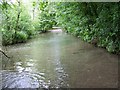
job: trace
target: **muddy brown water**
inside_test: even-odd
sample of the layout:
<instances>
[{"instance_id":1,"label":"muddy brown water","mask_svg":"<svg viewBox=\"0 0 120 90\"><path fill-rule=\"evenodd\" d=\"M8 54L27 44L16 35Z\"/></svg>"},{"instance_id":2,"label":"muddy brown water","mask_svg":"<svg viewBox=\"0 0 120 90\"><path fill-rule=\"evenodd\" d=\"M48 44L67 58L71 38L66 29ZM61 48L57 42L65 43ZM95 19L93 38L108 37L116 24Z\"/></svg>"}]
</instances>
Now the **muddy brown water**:
<instances>
[{"instance_id":1,"label":"muddy brown water","mask_svg":"<svg viewBox=\"0 0 120 90\"><path fill-rule=\"evenodd\" d=\"M109 53L105 50L101 48L96 47L81 40L80 39L62 32L61 29L56 29L58 30L51 31L47 33L41 34L36 38L29 41L30 42L20 44L12 45L5 47L2 48L6 50L7 50L7 54L12 57L10 58L12 59L8 59L4 56L2 56L2 61L0 61L2 64L2 72L1 70L2 78L2 88L62 88L113 88L117 88L118 86L118 56Z\"/></svg>"}]
</instances>

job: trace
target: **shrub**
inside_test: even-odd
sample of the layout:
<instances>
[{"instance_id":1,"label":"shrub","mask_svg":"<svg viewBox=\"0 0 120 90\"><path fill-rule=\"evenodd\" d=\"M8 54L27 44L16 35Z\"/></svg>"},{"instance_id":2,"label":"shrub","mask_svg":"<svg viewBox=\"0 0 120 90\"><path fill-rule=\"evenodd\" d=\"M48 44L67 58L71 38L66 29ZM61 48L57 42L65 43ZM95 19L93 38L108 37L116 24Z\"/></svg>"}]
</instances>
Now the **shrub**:
<instances>
[{"instance_id":1,"label":"shrub","mask_svg":"<svg viewBox=\"0 0 120 90\"><path fill-rule=\"evenodd\" d=\"M119 10L120 6L119 3L90 3L76 2L72 3L68 2L62 2L60 3L56 3L56 11L57 19L56 19L59 25L63 28L69 33L81 38L82 39L88 42L92 43L95 41L96 41L95 44L101 47L107 48L106 49L110 52L116 53L120 52L120 39L119 37L120 35L118 27L119 23Z\"/></svg>"},{"instance_id":2,"label":"shrub","mask_svg":"<svg viewBox=\"0 0 120 90\"><path fill-rule=\"evenodd\" d=\"M2 45L9 45L13 43L13 36L14 30L8 31L9 30L4 30L2 27Z\"/></svg>"},{"instance_id":3,"label":"shrub","mask_svg":"<svg viewBox=\"0 0 120 90\"><path fill-rule=\"evenodd\" d=\"M17 42L17 43L26 42L28 38L28 35L23 31L20 31L16 32L16 38L15 38Z\"/></svg>"}]
</instances>

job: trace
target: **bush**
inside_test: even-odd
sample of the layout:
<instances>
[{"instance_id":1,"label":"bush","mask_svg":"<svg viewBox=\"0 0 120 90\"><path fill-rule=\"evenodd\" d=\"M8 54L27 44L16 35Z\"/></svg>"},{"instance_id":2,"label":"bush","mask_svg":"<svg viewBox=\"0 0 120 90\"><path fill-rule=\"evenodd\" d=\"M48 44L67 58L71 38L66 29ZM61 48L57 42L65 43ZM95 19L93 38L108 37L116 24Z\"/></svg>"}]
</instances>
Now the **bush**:
<instances>
[{"instance_id":1,"label":"bush","mask_svg":"<svg viewBox=\"0 0 120 90\"><path fill-rule=\"evenodd\" d=\"M16 38L15 38L17 42L17 43L26 42L28 38L28 35L23 31L20 31L16 32Z\"/></svg>"},{"instance_id":2,"label":"bush","mask_svg":"<svg viewBox=\"0 0 120 90\"><path fill-rule=\"evenodd\" d=\"M45 32L50 29L55 25L57 24L56 20L55 19L55 12L51 10L50 11L50 7L54 7L52 5L52 3L45 2L41 3L40 1L40 7L41 13L39 15L39 29L43 32Z\"/></svg>"},{"instance_id":3,"label":"bush","mask_svg":"<svg viewBox=\"0 0 120 90\"><path fill-rule=\"evenodd\" d=\"M1 8L3 18L2 19L2 39L3 37L2 41L3 45L16 44L14 43L26 42L27 40L28 39L33 37L35 33L35 29L33 25L32 24L31 18L29 12L28 14L26 7L25 9L25 5L24 7L22 3L20 0L20 4L16 3L18 4L11 4L11 3L7 1L2 1L4 2L0 3L0 10Z\"/></svg>"},{"instance_id":4,"label":"bush","mask_svg":"<svg viewBox=\"0 0 120 90\"><path fill-rule=\"evenodd\" d=\"M13 33L14 30L10 31L2 29L2 45L9 45L13 43L13 35L14 31Z\"/></svg>"},{"instance_id":5,"label":"bush","mask_svg":"<svg viewBox=\"0 0 120 90\"><path fill-rule=\"evenodd\" d=\"M120 7L119 3L91 3L75 2L73 3L67 2L56 3L56 9L57 19L56 19L59 25L67 31L65 32L67 32L81 38L82 39L86 41L94 44L94 43L99 46L102 47L106 48L109 52L118 53L120 52L120 37L119 39L120 34L118 29L119 21L119 10L118 10Z\"/></svg>"}]
</instances>

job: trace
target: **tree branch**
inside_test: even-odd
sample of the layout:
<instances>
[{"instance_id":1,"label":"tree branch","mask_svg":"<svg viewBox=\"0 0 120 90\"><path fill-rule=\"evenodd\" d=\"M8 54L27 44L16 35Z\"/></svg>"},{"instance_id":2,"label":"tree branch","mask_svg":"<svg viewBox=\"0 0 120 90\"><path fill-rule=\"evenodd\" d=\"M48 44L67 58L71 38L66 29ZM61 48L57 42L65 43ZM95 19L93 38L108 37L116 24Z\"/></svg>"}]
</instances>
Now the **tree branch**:
<instances>
[{"instance_id":1,"label":"tree branch","mask_svg":"<svg viewBox=\"0 0 120 90\"><path fill-rule=\"evenodd\" d=\"M0 52L8 58L10 58L4 51L0 50Z\"/></svg>"}]
</instances>

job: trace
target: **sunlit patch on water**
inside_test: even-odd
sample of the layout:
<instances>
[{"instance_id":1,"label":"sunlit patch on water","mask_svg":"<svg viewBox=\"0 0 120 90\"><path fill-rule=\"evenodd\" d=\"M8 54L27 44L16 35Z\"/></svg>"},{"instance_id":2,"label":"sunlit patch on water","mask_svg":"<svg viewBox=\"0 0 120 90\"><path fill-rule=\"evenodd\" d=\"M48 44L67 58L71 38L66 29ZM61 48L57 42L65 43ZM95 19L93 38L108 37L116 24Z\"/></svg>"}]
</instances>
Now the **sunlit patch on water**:
<instances>
[{"instance_id":1,"label":"sunlit patch on water","mask_svg":"<svg viewBox=\"0 0 120 90\"><path fill-rule=\"evenodd\" d=\"M68 82L67 81L68 74L66 73L62 67L59 67L55 69L57 75L55 76L57 76L56 79L57 77L56 83L56 87L61 87L62 85L62 89L64 86L64 88L68 88L69 86Z\"/></svg>"},{"instance_id":2,"label":"sunlit patch on water","mask_svg":"<svg viewBox=\"0 0 120 90\"><path fill-rule=\"evenodd\" d=\"M48 88L50 83L51 82L45 82L45 77L43 73L38 73L24 72L16 72L10 71L8 72L4 71L3 73L2 71L2 88Z\"/></svg>"}]
</instances>

